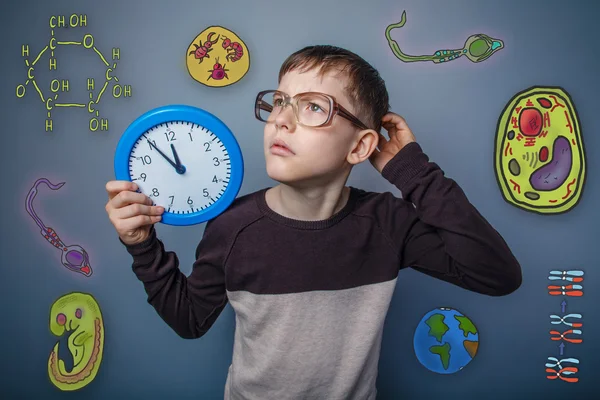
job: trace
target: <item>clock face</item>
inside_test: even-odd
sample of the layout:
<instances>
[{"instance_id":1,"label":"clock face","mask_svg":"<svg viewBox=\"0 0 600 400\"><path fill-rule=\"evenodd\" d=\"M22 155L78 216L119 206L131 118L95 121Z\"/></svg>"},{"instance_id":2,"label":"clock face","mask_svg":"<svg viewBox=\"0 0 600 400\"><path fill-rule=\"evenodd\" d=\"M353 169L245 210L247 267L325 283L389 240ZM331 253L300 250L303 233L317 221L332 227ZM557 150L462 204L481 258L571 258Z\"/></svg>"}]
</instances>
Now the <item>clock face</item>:
<instances>
[{"instance_id":1,"label":"clock face","mask_svg":"<svg viewBox=\"0 0 600 400\"><path fill-rule=\"evenodd\" d=\"M152 199L155 205L163 206L166 212L181 215L197 213L211 206L221 198L229 185L231 172L230 158L226 147L215 133L197 123L174 121L159 124L144 132L134 144L129 157L129 169L130 179L138 185L141 191ZM177 157L185 170L177 167Z\"/></svg>"}]
</instances>

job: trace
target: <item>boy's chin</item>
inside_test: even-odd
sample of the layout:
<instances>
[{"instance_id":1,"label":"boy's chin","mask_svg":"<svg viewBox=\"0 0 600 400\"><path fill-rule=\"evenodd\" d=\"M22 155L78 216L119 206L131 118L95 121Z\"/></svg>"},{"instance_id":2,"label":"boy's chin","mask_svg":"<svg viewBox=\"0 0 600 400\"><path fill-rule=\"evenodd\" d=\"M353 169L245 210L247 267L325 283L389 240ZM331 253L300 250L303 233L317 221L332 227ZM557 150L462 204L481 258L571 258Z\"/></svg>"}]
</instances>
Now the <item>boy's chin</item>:
<instances>
[{"instance_id":1,"label":"boy's chin","mask_svg":"<svg viewBox=\"0 0 600 400\"><path fill-rule=\"evenodd\" d=\"M309 180L311 177L306 174L304 174L296 168L288 168L280 166L271 166L267 165L266 171L268 176L272 179L282 184L291 185L298 184L304 181Z\"/></svg>"}]
</instances>

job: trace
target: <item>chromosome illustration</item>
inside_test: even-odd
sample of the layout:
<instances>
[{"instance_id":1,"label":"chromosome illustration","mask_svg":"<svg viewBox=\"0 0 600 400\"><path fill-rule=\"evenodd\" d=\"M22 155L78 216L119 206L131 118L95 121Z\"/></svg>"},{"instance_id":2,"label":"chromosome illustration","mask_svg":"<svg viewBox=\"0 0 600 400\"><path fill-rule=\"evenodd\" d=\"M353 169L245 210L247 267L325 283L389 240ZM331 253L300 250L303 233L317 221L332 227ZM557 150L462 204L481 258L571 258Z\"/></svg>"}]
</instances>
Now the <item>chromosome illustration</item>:
<instances>
[{"instance_id":1,"label":"chromosome illustration","mask_svg":"<svg viewBox=\"0 0 600 400\"><path fill-rule=\"evenodd\" d=\"M107 89L111 92L114 98L131 97L132 93L131 85L121 84L114 72L117 67L117 62L120 58L120 48L112 48L112 66L96 46L94 38L91 34L84 34L80 41L59 41L55 36L55 29L61 28L65 29L82 28L87 26L87 15L81 15L73 14L68 17L62 15L50 17L50 25L51 33L49 43L30 61L30 50L28 44L22 45L22 57L25 57L25 64L27 68L27 77L24 84L19 84L16 88L16 96L20 98L24 97L29 86L36 91L45 107L47 112L47 118L45 122L45 132L53 131L52 109L57 108L77 108L86 109L90 115L89 126L90 131L108 131L108 119L100 117L100 113L96 108ZM94 78L87 78L87 89L89 93L89 100L85 99L80 102L59 102L59 93L69 92L69 79L52 79L49 85L50 93L46 96L39 85L34 74L36 66L44 54L49 52L49 71L57 71L58 64L55 52L59 46L81 46L96 53L106 68L105 73L105 80L96 95L94 91L96 87ZM112 84L111 88L107 87Z\"/></svg>"},{"instance_id":2,"label":"chromosome illustration","mask_svg":"<svg viewBox=\"0 0 600 400\"><path fill-rule=\"evenodd\" d=\"M558 380L570 383L575 383L579 381L578 377L574 376L579 370L580 359L572 357L561 358L565 355L565 348L569 345L580 345L583 341L583 314L576 312L567 312L567 300L564 298L560 304L561 308L559 314L550 314L550 322L552 327L549 332L551 341L558 343L558 354L561 359L552 356L548 357L548 361L545 365L548 380ZM557 280L581 283L583 280L584 271L580 270L551 270L548 277L549 281L557 281ZM571 284L563 287L552 285L548 286L550 295L555 296L570 296L579 297L583 295L582 288L579 284ZM573 364L577 366L569 365Z\"/></svg>"},{"instance_id":3,"label":"chromosome illustration","mask_svg":"<svg viewBox=\"0 0 600 400\"><path fill-rule=\"evenodd\" d=\"M557 87L545 87L535 86L516 94L507 104L501 114L497 126L494 151L495 157L495 173L505 201L521 209L541 214L557 214L569 211L579 202L585 182L586 174L586 157L579 119L572 99L564 89Z\"/></svg>"},{"instance_id":4,"label":"chromosome illustration","mask_svg":"<svg viewBox=\"0 0 600 400\"><path fill-rule=\"evenodd\" d=\"M48 372L50 380L56 387L63 391L71 391L78 390L86 386L94 380L100 367L103 355L105 334L102 314L98 304L92 295L86 293L72 292L57 299L51 306L49 324L51 333L59 338L67 334L67 349L63 349L59 341L54 345L48 360ZM59 359L59 350L62 357ZM64 355L70 356L64 359Z\"/></svg>"},{"instance_id":5,"label":"chromosome illustration","mask_svg":"<svg viewBox=\"0 0 600 400\"><path fill-rule=\"evenodd\" d=\"M186 51L186 66L191 77L198 82L211 87L223 87L231 85L242 79L248 71L250 66L250 58L247 46L235 33L223 27L217 26L210 26L203 31L191 42Z\"/></svg>"},{"instance_id":6,"label":"chromosome illustration","mask_svg":"<svg viewBox=\"0 0 600 400\"><path fill-rule=\"evenodd\" d=\"M80 273L87 277L92 276L92 269L90 263L88 254L81 246L76 244L67 246L60 238L54 229L46 226L37 214L33 206L33 201L37 195L39 185L44 184L53 190L59 190L66 182L54 184L45 178L39 178L33 185L29 191L26 198L26 210L40 228L40 233L48 242L61 251L61 261L64 267L73 272Z\"/></svg>"},{"instance_id":7,"label":"chromosome illustration","mask_svg":"<svg viewBox=\"0 0 600 400\"><path fill-rule=\"evenodd\" d=\"M460 371L474 358L477 353L479 342L478 330L470 319L455 309L444 307L433 310L424 315L417 327L414 336L414 351L420 363L431 371L442 374L450 374Z\"/></svg>"},{"instance_id":8,"label":"chromosome illustration","mask_svg":"<svg viewBox=\"0 0 600 400\"><path fill-rule=\"evenodd\" d=\"M403 27L406 23L406 11L403 11L400 22L388 25L385 31L385 35L389 45L394 55L400 60L405 62L431 61L437 64L452 61L464 56L474 63L485 61L497 52L504 48L504 43L502 40L493 38L485 34L473 34L467 38L463 47L459 49L443 49L435 51L432 55L420 55L418 56L408 55L403 52L397 42L391 36L391 30Z\"/></svg>"},{"instance_id":9,"label":"chromosome illustration","mask_svg":"<svg viewBox=\"0 0 600 400\"><path fill-rule=\"evenodd\" d=\"M571 357L562 359L558 359L554 357L548 357L548 361L545 365L546 367L547 379L554 380L559 379L563 381L571 383L575 383L579 381L579 377L575 377L571 376L578 372L578 367L568 366L568 363L578 365L580 360Z\"/></svg>"}]
</instances>

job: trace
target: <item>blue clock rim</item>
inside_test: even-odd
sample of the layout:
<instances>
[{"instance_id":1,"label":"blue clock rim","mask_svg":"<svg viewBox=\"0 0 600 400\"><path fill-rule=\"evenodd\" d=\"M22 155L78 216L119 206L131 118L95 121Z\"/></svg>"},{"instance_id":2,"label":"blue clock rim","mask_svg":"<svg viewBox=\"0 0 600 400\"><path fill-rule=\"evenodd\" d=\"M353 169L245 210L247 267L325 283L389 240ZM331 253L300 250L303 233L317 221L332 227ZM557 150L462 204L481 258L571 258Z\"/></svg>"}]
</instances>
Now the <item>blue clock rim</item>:
<instances>
[{"instance_id":1,"label":"blue clock rim","mask_svg":"<svg viewBox=\"0 0 600 400\"><path fill-rule=\"evenodd\" d=\"M199 224L211 220L223 212L233 203L239 192L242 184L244 172L244 163L240 147L234 135L224 122L206 110L193 106L181 104L172 104L151 109L140 116L131 123L122 135L115 150L114 167L115 176L117 180L123 180L132 181L129 171L129 157L134 145L141 135L153 127L167 122L188 122L200 125L212 131L221 141L227 150L230 158L230 181L224 193L214 204L203 210L189 214L176 214L165 211L160 222L169 225L183 226Z\"/></svg>"}]
</instances>

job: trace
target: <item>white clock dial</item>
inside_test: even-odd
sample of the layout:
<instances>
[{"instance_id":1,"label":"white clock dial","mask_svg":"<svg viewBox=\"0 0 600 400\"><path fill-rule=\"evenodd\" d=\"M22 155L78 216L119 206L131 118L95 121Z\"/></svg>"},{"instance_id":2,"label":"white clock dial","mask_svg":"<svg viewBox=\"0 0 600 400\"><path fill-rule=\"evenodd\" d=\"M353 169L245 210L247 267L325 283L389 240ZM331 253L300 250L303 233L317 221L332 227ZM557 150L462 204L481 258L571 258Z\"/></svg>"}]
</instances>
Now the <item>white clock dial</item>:
<instances>
[{"instance_id":1,"label":"white clock dial","mask_svg":"<svg viewBox=\"0 0 600 400\"><path fill-rule=\"evenodd\" d=\"M231 168L229 154L220 139L211 131L197 124L173 121L155 126L141 135L132 148L129 160L129 171L131 179L138 185L141 191L152 199L155 205L163 206L167 212L175 214L187 214L201 211L215 203L224 193L230 180ZM181 174L165 157L176 163L173 147L186 171Z\"/></svg>"}]
</instances>

